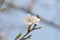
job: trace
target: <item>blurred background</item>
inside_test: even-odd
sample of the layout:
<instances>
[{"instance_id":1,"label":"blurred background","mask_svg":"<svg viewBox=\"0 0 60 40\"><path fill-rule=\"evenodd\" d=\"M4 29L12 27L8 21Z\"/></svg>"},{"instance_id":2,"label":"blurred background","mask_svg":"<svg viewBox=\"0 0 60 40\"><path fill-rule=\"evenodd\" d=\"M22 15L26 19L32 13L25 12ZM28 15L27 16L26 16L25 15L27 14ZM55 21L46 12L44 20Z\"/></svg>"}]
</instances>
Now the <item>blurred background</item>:
<instances>
[{"instance_id":1,"label":"blurred background","mask_svg":"<svg viewBox=\"0 0 60 40\"><path fill-rule=\"evenodd\" d=\"M31 32L32 36L30 40L60 40L60 0L0 0L0 40L14 40L17 34L18 35L21 31L23 35L24 34L25 34L27 30L27 26L24 22L24 16L29 13L30 14L35 15L39 15L41 18L41 20L39 24L37 25L42 27L42 29L41 29L37 31L38 30Z\"/></svg>"}]
</instances>

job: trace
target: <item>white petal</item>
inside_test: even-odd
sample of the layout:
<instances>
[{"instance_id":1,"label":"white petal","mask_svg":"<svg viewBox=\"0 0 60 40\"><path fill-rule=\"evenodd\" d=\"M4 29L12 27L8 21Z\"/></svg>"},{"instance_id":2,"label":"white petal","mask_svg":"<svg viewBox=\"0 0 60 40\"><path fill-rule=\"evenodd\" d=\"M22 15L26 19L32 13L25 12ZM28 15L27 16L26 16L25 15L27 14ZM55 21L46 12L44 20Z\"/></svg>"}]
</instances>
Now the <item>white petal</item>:
<instances>
[{"instance_id":1,"label":"white petal","mask_svg":"<svg viewBox=\"0 0 60 40\"><path fill-rule=\"evenodd\" d=\"M40 19L36 17L35 18L33 23L35 24L39 23Z\"/></svg>"},{"instance_id":2,"label":"white petal","mask_svg":"<svg viewBox=\"0 0 60 40\"><path fill-rule=\"evenodd\" d=\"M32 24L32 16L29 14L27 14L24 18L25 23L28 24Z\"/></svg>"}]
</instances>

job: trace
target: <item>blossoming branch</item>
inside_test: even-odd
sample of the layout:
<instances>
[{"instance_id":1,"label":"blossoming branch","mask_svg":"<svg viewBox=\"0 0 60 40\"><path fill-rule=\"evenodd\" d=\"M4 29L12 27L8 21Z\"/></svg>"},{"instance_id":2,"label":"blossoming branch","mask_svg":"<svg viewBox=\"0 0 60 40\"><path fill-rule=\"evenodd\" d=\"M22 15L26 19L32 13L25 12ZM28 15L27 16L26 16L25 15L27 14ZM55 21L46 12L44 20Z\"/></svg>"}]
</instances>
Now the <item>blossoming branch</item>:
<instances>
[{"instance_id":1,"label":"blossoming branch","mask_svg":"<svg viewBox=\"0 0 60 40\"><path fill-rule=\"evenodd\" d=\"M28 25L28 30L25 35L22 36L22 33L20 33L16 36L15 40L26 40L29 39L32 35L28 35L31 32L37 29L41 29L41 27L37 27L37 25L40 22L40 16L38 15L37 16L33 16L31 14L28 14L24 17L24 21ZM32 27L32 25L34 26ZM21 36L22 36L22 37Z\"/></svg>"}]
</instances>

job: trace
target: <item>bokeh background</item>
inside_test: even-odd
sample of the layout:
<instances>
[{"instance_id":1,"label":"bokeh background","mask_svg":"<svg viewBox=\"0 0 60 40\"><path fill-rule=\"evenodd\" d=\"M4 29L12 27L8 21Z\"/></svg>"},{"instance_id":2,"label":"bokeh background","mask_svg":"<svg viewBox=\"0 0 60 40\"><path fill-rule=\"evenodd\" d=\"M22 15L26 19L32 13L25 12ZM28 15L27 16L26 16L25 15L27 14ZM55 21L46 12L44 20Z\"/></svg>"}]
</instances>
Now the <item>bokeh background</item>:
<instances>
[{"instance_id":1,"label":"bokeh background","mask_svg":"<svg viewBox=\"0 0 60 40\"><path fill-rule=\"evenodd\" d=\"M38 24L38 26L41 26L43 28L39 30L38 31L37 30L30 33L32 34L32 36L30 40L60 40L60 0L36 0L36 1L34 0L35 1L35 3L34 2L31 2L32 0L6 0L6 2L12 2L14 5L18 5L20 7L20 6L23 7L23 8L20 9L18 8L18 9L11 8L8 12L2 12L0 11L0 35L4 35L2 33L6 33L6 40L14 40L14 38L16 37L16 35L18 35L19 33L22 32L22 34L25 34L27 30L27 25L24 23L24 17L28 12L25 12L26 10L23 9L23 8L28 9L29 8L28 6L29 6L29 4L33 3L34 6L33 6L33 8L31 9L31 12L36 15L39 15L41 17L41 20L40 23ZM6 6L5 6L6 7ZM22 9L23 9L23 10Z\"/></svg>"}]
</instances>

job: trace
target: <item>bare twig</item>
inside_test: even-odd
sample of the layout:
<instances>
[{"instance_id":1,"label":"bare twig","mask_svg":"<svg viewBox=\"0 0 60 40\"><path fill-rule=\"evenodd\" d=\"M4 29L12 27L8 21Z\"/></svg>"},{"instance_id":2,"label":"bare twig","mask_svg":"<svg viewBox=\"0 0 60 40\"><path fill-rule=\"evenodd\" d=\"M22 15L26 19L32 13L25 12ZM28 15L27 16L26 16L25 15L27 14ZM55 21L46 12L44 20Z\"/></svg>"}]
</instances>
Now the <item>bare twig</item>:
<instances>
[{"instance_id":1,"label":"bare twig","mask_svg":"<svg viewBox=\"0 0 60 40\"><path fill-rule=\"evenodd\" d=\"M28 6L28 9L31 10L33 9L37 0L31 0L31 2Z\"/></svg>"}]
</instances>

